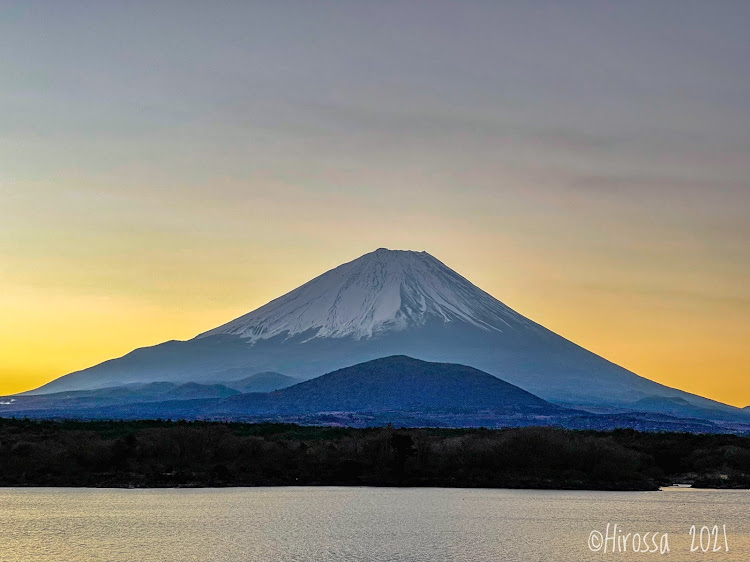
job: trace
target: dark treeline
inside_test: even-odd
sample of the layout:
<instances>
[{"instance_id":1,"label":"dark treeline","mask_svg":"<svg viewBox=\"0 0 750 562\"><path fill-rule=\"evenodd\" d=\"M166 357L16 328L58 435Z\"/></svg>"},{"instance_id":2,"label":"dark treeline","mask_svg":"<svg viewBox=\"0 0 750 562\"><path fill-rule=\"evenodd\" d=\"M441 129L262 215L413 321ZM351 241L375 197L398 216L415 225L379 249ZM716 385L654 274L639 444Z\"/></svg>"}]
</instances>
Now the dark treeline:
<instances>
[{"instance_id":1,"label":"dark treeline","mask_svg":"<svg viewBox=\"0 0 750 562\"><path fill-rule=\"evenodd\" d=\"M701 435L677 433L642 433L627 429L610 432L578 431L538 427L497 430L475 429L424 429L303 427L294 425L156 421L62 422L0 419L0 486L93 486L128 487L302 485L361 485L645 490L684 481L707 487L750 487L750 438L730 435Z\"/></svg>"}]
</instances>

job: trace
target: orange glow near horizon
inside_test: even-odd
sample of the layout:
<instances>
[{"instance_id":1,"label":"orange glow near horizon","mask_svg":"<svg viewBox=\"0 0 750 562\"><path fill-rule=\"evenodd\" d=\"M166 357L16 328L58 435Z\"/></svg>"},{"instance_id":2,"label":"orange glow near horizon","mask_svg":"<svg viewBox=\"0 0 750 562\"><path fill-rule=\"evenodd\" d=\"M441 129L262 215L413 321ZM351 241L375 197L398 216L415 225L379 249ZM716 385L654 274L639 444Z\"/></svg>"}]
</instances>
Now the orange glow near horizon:
<instances>
[{"instance_id":1,"label":"orange glow near horizon","mask_svg":"<svg viewBox=\"0 0 750 562\"><path fill-rule=\"evenodd\" d=\"M748 310L727 299L705 300L687 294L665 295L614 287L577 285L566 278L548 278L543 273L555 268L554 261L541 263L527 270L509 266L513 251L496 261L488 249L463 250L455 244L433 254L483 288L527 316L588 349L643 376L674 387L741 407L750 404L750 392L744 367L747 363L750 332L746 320ZM235 280L226 284L226 275L199 274L202 283L219 289L216 295L200 294L190 297L195 282L176 277L165 301L157 305L155 296L105 296L46 289L19 289L5 293L0 299L3 321L0 325L3 363L0 372L0 394L10 394L35 388L59 376L124 354L135 348L159 343L171 339L186 339L249 311L324 271L360 254L350 252L335 262L330 255L301 259L298 251L289 253L296 255L287 263L266 256L262 269L242 267L234 271ZM243 276L251 290L244 291Z\"/></svg>"}]
</instances>

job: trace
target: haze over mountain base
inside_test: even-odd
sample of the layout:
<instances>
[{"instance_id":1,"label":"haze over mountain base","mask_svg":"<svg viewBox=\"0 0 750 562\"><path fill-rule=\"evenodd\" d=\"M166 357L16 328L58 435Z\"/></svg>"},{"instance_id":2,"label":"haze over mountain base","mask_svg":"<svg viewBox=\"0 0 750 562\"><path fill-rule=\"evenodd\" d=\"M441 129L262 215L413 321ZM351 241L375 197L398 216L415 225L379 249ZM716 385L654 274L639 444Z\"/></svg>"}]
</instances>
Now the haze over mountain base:
<instances>
[{"instance_id":1,"label":"haze over mountain base","mask_svg":"<svg viewBox=\"0 0 750 562\"><path fill-rule=\"evenodd\" d=\"M686 431L698 433L727 433L750 434L750 422L745 415L734 416L730 413L702 410L682 404L671 404L674 410L670 415L657 411L602 409L594 411L567 408L553 404L484 372L463 365L425 362L404 356L393 356L369 361L296 384L295 379L274 373L265 373L222 384L175 383L163 382L131 385L94 390L19 396L0 400L0 414L5 417L87 419L170 419L297 423L307 425L331 425L361 427L393 425L399 427L509 427L542 426L605 430L627 428L649 431ZM259 384L273 384L278 390L264 392L252 391ZM681 415L685 410L697 415Z\"/></svg>"}]
</instances>

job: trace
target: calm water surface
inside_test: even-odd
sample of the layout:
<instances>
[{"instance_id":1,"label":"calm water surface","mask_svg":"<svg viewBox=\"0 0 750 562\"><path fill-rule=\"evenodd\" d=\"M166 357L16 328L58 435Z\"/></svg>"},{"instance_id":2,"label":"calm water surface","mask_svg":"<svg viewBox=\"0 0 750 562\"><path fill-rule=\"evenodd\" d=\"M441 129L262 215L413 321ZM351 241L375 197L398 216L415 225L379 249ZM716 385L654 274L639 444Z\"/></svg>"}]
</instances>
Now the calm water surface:
<instances>
[{"instance_id":1,"label":"calm water surface","mask_svg":"<svg viewBox=\"0 0 750 562\"><path fill-rule=\"evenodd\" d=\"M350 488L267 488L139 490L0 488L0 561L121 562L178 561L221 562L262 561L408 561L421 562L466 561L697 560L750 561L750 493L743 491L707 491L683 489L641 493L438 489ZM635 534L656 531L669 533L670 554L594 553L587 547L591 530L604 531L608 522ZM730 553L691 553L690 525L726 525Z\"/></svg>"}]
</instances>

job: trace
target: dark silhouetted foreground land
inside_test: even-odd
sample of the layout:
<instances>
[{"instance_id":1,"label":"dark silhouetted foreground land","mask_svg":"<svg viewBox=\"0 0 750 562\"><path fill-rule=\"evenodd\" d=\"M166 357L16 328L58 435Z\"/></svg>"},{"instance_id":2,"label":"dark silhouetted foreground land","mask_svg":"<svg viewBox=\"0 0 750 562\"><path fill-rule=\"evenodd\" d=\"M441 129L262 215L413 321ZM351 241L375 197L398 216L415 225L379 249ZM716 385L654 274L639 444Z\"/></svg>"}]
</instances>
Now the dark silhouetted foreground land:
<instances>
[{"instance_id":1,"label":"dark silhouetted foreground land","mask_svg":"<svg viewBox=\"0 0 750 562\"><path fill-rule=\"evenodd\" d=\"M677 433L642 433L628 429L610 432L576 431L550 428L480 429L424 429L303 427L298 425L151 421L99 422L60 422L0 419L0 486L61 486L132 487L302 485L422 486L629 490L647 490L674 483L687 482L706 487L750 487L750 438L730 435L701 435Z\"/></svg>"}]
</instances>

